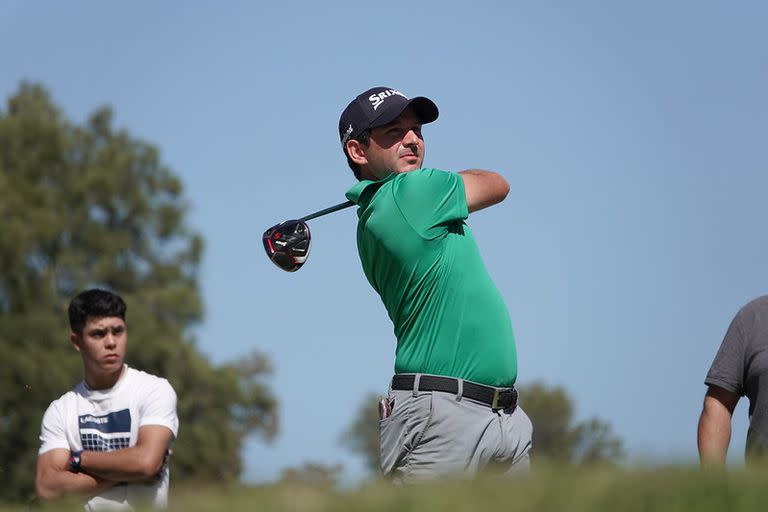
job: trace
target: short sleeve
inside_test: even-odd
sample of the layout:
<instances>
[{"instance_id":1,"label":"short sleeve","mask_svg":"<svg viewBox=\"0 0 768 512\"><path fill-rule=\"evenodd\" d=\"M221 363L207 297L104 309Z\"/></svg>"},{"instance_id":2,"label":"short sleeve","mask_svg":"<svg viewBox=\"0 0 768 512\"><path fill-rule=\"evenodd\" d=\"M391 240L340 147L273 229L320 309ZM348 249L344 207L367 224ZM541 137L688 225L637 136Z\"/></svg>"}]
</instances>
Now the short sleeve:
<instances>
[{"instance_id":1,"label":"short sleeve","mask_svg":"<svg viewBox=\"0 0 768 512\"><path fill-rule=\"evenodd\" d=\"M745 356L747 341L745 337L740 313L732 320L705 380L705 385L713 385L742 396L744 395L744 386Z\"/></svg>"},{"instance_id":2,"label":"short sleeve","mask_svg":"<svg viewBox=\"0 0 768 512\"><path fill-rule=\"evenodd\" d=\"M170 429L176 438L178 432L177 397L173 388L166 379L156 378L144 391L139 422L139 428L146 425L159 425L164 426Z\"/></svg>"},{"instance_id":3,"label":"short sleeve","mask_svg":"<svg viewBox=\"0 0 768 512\"><path fill-rule=\"evenodd\" d=\"M65 420L61 412L58 400L50 404L44 415L42 420L40 440L41 444L38 453L40 455L54 449L63 449L70 450L70 446L66 436Z\"/></svg>"},{"instance_id":4,"label":"short sleeve","mask_svg":"<svg viewBox=\"0 0 768 512\"><path fill-rule=\"evenodd\" d=\"M447 232L450 225L455 222L465 220L468 216L468 210L463 180L459 174L432 169L421 169L398 175L393 185L394 200L401 213L410 226L420 235L427 239L434 239Z\"/></svg>"}]
</instances>

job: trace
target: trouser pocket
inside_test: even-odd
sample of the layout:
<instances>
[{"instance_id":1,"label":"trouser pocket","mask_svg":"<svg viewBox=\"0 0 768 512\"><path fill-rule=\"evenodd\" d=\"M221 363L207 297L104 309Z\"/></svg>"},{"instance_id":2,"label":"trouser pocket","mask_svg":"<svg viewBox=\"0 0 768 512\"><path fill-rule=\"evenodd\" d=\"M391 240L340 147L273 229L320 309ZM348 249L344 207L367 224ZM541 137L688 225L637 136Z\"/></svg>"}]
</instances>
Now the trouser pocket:
<instances>
[{"instance_id":1,"label":"trouser pocket","mask_svg":"<svg viewBox=\"0 0 768 512\"><path fill-rule=\"evenodd\" d=\"M431 412L432 393L422 392L415 397L411 391L391 391L388 398L392 407L390 415L379 421L380 467L383 473L387 475L404 464L408 453L416 447L423 434L424 430L428 425Z\"/></svg>"}]
</instances>

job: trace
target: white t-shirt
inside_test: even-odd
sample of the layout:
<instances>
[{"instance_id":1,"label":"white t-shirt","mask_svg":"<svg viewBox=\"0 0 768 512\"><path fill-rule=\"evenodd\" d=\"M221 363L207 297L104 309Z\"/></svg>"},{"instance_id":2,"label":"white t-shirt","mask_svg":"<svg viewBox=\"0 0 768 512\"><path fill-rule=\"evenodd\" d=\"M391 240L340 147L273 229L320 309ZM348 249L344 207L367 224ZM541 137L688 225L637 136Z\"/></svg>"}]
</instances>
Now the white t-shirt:
<instances>
[{"instance_id":1,"label":"white t-shirt","mask_svg":"<svg viewBox=\"0 0 768 512\"><path fill-rule=\"evenodd\" d=\"M123 374L115 386L106 390L91 390L83 381L57 400L53 401L45 412L42 423L39 454L58 448L74 451L82 450L111 451L132 446L137 442L139 428L146 425L161 425L171 429L174 440L178 432L177 401L175 392L167 380L129 367L125 365ZM90 499L86 505L86 510L132 510L131 505L152 505L158 507L166 507L169 483L169 471L167 465L162 469L162 477L152 484L125 483L117 485Z\"/></svg>"}]
</instances>

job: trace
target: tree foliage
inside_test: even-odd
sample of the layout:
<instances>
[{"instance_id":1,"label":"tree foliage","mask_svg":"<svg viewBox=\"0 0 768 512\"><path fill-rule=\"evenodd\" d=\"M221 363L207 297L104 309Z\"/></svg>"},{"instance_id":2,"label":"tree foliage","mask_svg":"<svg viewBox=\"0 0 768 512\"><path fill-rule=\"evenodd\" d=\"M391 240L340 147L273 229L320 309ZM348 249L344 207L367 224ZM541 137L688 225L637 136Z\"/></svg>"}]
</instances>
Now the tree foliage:
<instances>
[{"instance_id":1,"label":"tree foliage","mask_svg":"<svg viewBox=\"0 0 768 512\"><path fill-rule=\"evenodd\" d=\"M613 434L610 425L596 417L575 423L572 399L562 387L549 387L542 383L538 382L518 387L521 406L533 423L533 448L531 455L533 461L547 459L556 462L576 465L614 463L620 460L623 455L623 442ZM373 473L379 470L378 398L376 394L370 392L363 400L352 422L340 438L341 444L352 452L362 457L368 469Z\"/></svg>"},{"instance_id":2,"label":"tree foliage","mask_svg":"<svg viewBox=\"0 0 768 512\"><path fill-rule=\"evenodd\" d=\"M368 393L361 402L357 413L352 422L343 433L340 439L341 445L363 458L366 468L373 473L379 471L380 452L378 424L378 404L379 396L374 393Z\"/></svg>"},{"instance_id":3,"label":"tree foliage","mask_svg":"<svg viewBox=\"0 0 768 512\"><path fill-rule=\"evenodd\" d=\"M308 461L298 466L285 468L281 471L280 483L296 486L331 487L335 487L339 482L343 468L342 464L328 465L320 463Z\"/></svg>"},{"instance_id":4,"label":"tree foliage","mask_svg":"<svg viewBox=\"0 0 768 512\"><path fill-rule=\"evenodd\" d=\"M71 297L84 288L97 286L117 291L128 304L129 347L127 361L131 366L169 378L179 397L180 432L172 460L173 481L186 478L234 479L241 471L239 452L244 435L258 433L269 439L276 434L276 401L267 384L270 368L268 360L257 352L235 364L214 367L195 347L192 330L202 319L203 308L198 289L198 272L203 249L203 238L185 225L186 205L181 181L160 160L158 148L115 129L110 108L97 109L82 126L66 120L41 85L23 83L0 114L0 359L0 482L0 499L18 499L31 495L41 417L47 406L82 378L80 359L69 344L66 308Z\"/></svg>"},{"instance_id":5,"label":"tree foliage","mask_svg":"<svg viewBox=\"0 0 768 512\"><path fill-rule=\"evenodd\" d=\"M533 446L532 457L544 458L557 462L571 464L614 464L623 457L623 442L613 433L609 424L595 416L580 422L575 422L572 399L563 387L550 387L540 382L519 386L520 404L533 423Z\"/></svg>"}]
</instances>

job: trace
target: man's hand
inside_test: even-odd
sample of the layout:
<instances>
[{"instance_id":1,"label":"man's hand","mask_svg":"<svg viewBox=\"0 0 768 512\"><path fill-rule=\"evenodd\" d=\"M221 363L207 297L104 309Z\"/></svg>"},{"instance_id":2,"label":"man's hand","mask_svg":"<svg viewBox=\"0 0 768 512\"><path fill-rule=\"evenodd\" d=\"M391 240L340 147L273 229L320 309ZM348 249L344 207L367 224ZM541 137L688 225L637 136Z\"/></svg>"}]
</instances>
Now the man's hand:
<instances>
[{"instance_id":1,"label":"man's hand","mask_svg":"<svg viewBox=\"0 0 768 512\"><path fill-rule=\"evenodd\" d=\"M721 468L725 466L727 452L731 435L731 425L732 415L739 399L737 394L716 386L710 386L705 396L702 413L698 425L698 446L701 464L705 467Z\"/></svg>"},{"instance_id":2,"label":"man's hand","mask_svg":"<svg viewBox=\"0 0 768 512\"><path fill-rule=\"evenodd\" d=\"M459 171L463 180L468 208L469 213L483 209L503 201L506 197L509 191L509 185L505 178L495 172L475 169Z\"/></svg>"},{"instance_id":3,"label":"man's hand","mask_svg":"<svg viewBox=\"0 0 768 512\"><path fill-rule=\"evenodd\" d=\"M64 495L74 493L89 496L96 495L115 485L117 482L97 477L84 473L77 473L70 471L69 461L70 457L70 451L63 449L54 449L40 455L37 460L36 476L35 480L36 492L39 497L44 500L54 500Z\"/></svg>"},{"instance_id":4,"label":"man's hand","mask_svg":"<svg viewBox=\"0 0 768 512\"><path fill-rule=\"evenodd\" d=\"M163 463L158 472L145 480L137 482L139 483L150 484L155 484L163 478L164 472L170 461L170 458L172 454L172 449L168 449L163 459Z\"/></svg>"}]
</instances>

